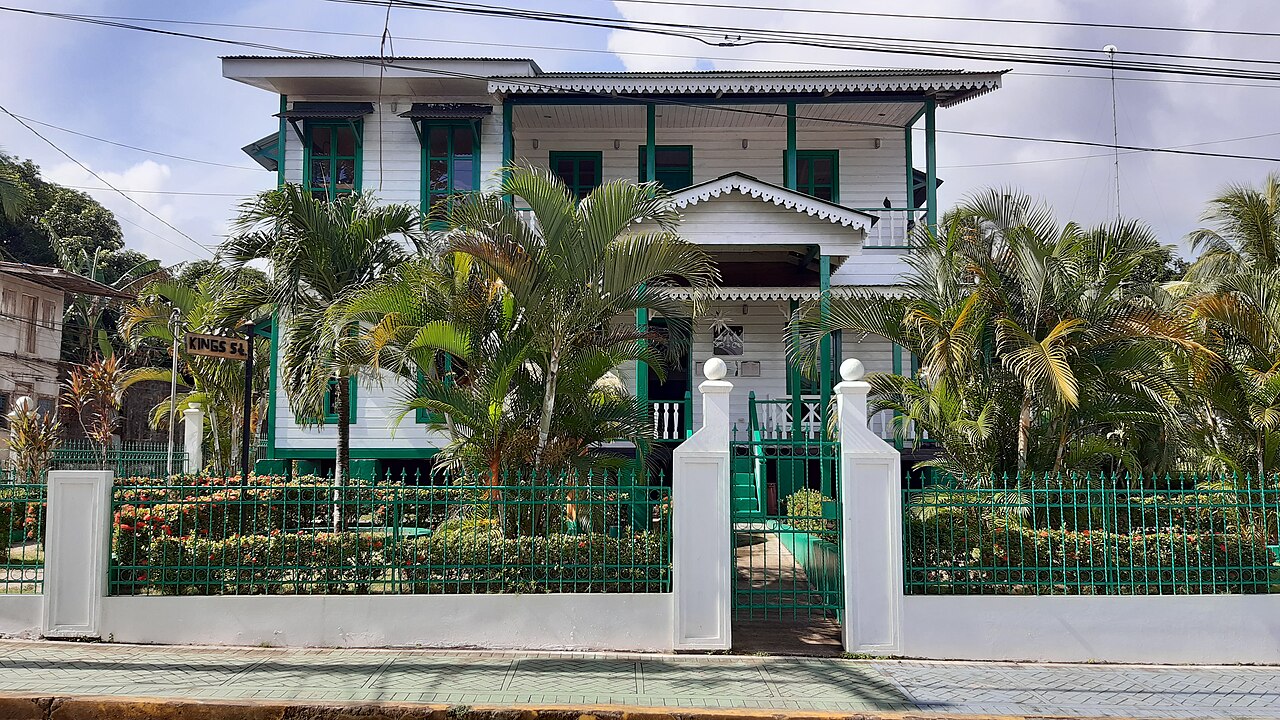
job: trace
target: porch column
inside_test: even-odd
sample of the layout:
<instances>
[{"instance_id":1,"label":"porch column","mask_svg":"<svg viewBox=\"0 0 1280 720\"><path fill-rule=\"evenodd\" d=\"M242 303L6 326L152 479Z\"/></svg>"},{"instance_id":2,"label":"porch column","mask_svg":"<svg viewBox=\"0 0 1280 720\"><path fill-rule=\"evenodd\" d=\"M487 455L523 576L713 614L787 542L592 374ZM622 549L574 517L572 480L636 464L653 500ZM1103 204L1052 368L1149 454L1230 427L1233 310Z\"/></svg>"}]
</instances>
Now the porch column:
<instances>
[{"instance_id":1,"label":"porch column","mask_svg":"<svg viewBox=\"0 0 1280 720\"><path fill-rule=\"evenodd\" d=\"M822 422L819 432L819 440L822 440L826 429L826 421L832 395L832 370L833 340L832 334L828 332L820 341L819 352L819 369L820 405L818 415ZM820 258L820 297L819 302L820 316L824 326L830 315L830 283L831 257L823 254ZM820 481L822 495L834 498L829 464L825 461L820 464Z\"/></svg>"},{"instance_id":2,"label":"porch column","mask_svg":"<svg viewBox=\"0 0 1280 720\"><path fill-rule=\"evenodd\" d=\"M673 466L673 585L675 612L673 648L677 650L728 650L731 646L733 555L730 521L730 394L734 386L724 379L727 370L723 360L714 357L705 361L703 371L706 379L699 387L704 406L703 426L675 450Z\"/></svg>"},{"instance_id":3,"label":"porch column","mask_svg":"<svg viewBox=\"0 0 1280 720\"><path fill-rule=\"evenodd\" d=\"M925 105L926 167L926 221L930 233L937 234L937 191L936 158L936 99L928 98Z\"/></svg>"},{"instance_id":4,"label":"porch column","mask_svg":"<svg viewBox=\"0 0 1280 720\"><path fill-rule=\"evenodd\" d=\"M504 98L502 108L502 177L504 181L508 174L506 169L510 167L514 161L513 111L513 107L509 98ZM512 196L506 194L505 199L508 203L514 202Z\"/></svg>"},{"instance_id":5,"label":"porch column","mask_svg":"<svg viewBox=\"0 0 1280 720\"><path fill-rule=\"evenodd\" d=\"M841 364L840 373L842 380L835 388L840 445L843 579L846 605L842 623L845 651L885 655L900 652L903 591L902 524L902 497L899 454L867 428L867 398L871 385L863 380L864 370L861 361L851 358Z\"/></svg>"},{"instance_id":6,"label":"porch column","mask_svg":"<svg viewBox=\"0 0 1280 720\"><path fill-rule=\"evenodd\" d=\"M636 394L641 403L647 404L649 399L649 383L647 362L636 361ZM649 312L647 308L636 309L636 330L642 334L648 331Z\"/></svg>"},{"instance_id":7,"label":"porch column","mask_svg":"<svg viewBox=\"0 0 1280 720\"><path fill-rule=\"evenodd\" d=\"M802 434L803 403L802 399L803 379L802 370L793 359L787 358L787 380L791 420L791 438L800 438ZM798 301L791 298L788 302L789 316L793 318L799 306Z\"/></svg>"},{"instance_id":8,"label":"porch column","mask_svg":"<svg viewBox=\"0 0 1280 720\"><path fill-rule=\"evenodd\" d=\"M646 135L645 162L646 168L645 181L654 181L656 177L656 106L650 102L646 107Z\"/></svg>"},{"instance_id":9,"label":"porch column","mask_svg":"<svg viewBox=\"0 0 1280 720\"><path fill-rule=\"evenodd\" d=\"M796 116L797 104L791 101L787 106L786 142L787 142L784 158L784 187L791 190L797 190L797 133Z\"/></svg>"}]
</instances>

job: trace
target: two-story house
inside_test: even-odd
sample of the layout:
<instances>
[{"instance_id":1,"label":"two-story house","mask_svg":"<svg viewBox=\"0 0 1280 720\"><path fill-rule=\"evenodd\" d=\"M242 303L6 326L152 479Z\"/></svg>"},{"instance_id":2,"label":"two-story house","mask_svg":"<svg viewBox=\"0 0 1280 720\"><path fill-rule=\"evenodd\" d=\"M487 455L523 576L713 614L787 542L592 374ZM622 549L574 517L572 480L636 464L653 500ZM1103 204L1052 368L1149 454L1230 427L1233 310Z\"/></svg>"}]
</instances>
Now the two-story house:
<instances>
[{"instance_id":1,"label":"two-story house","mask_svg":"<svg viewBox=\"0 0 1280 720\"><path fill-rule=\"evenodd\" d=\"M875 337L836 337L823 351L822 376L811 380L789 365L784 348L784 326L789 313L802 301L853 286L891 291L905 267L902 260L913 225L937 221L936 112L1000 88L1002 73L940 70L829 70L666 72L544 72L532 60L485 58L399 58L384 68L377 58L224 57L224 76L279 95L278 131L244 148L281 182L302 183L321 196L372 190L380 199L428 206L451 193L485 188L505 165L522 161L548 167L580 196L608 179L659 180L673 193L683 216L680 234L714 254L724 278L708 313L695 323L690 355L666 380L622 368L638 395L652 404L658 437L678 443L700 419L696 385L700 362L715 355L725 360L736 386L732 411L741 432L779 427L810 433L820 425L840 359L857 356L871 371L909 371L912 359L891 343ZM395 427L397 388L360 386L353 393L352 457L368 462L358 473L423 461L442 443L409 419ZM264 469L279 470L284 460L332 461L335 428L303 428L273 384ZM886 439L892 436L885 417L871 419ZM658 326L664 319L640 314L636 322Z\"/></svg>"},{"instance_id":2,"label":"two-story house","mask_svg":"<svg viewBox=\"0 0 1280 720\"><path fill-rule=\"evenodd\" d=\"M100 283L56 268L0 261L0 467L6 463L8 455L8 422L6 416L20 398L29 397L40 412L56 412L59 393L59 375L65 299L69 293L128 299L132 297Z\"/></svg>"}]
</instances>

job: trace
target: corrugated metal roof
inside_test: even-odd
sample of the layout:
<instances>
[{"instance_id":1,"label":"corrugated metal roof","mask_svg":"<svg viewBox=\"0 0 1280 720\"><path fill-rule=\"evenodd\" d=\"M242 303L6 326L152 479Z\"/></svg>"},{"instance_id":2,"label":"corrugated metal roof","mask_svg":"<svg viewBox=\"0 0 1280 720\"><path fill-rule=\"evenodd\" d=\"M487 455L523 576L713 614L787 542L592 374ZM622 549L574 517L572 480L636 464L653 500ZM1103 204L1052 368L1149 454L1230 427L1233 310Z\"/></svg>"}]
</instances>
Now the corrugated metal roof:
<instances>
[{"instance_id":1,"label":"corrugated metal roof","mask_svg":"<svg viewBox=\"0 0 1280 720\"><path fill-rule=\"evenodd\" d=\"M492 106L484 104L460 103L414 103L409 111L400 113L400 117L411 119L454 119L473 120L480 119L491 114L493 110Z\"/></svg>"},{"instance_id":2,"label":"corrugated metal roof","mask_svg":"<svg viewBox=\"0 0 1280 720\"><path fill-rule=\"evenodd\" d=\"M314 118L321 119L354 119L373 113L373 104L369 102L294 102L290 108L284 112L275 114L275 116L290 119Z\"/></svg>"},{"instance_id":3,"label":"corrugated metal roof","mask_svg":"<svg viewBox=\"0 0 1280 720\"><path fill-rule=\"evenodd\" d=\"M117 290L111 287L86 277L58 268L0 261L0 274L6 275L64 292L128 300L134 299L135 295Z\"/></svg>"},{"instance_id":4,"label":"corrugated metal roof","mask_svg":"<svg viewBox=\"0 0 1280 720\"><path fill-rule=\"evenodd\" d=\"M219 57L219 59L246 60L322 60L326 59L341 60L371 60L382 61L382 56L362 55L327 56L323 55L228 55ZM479 62L524 62L535 63L533 59L529 58L509 57L449 57L427 56L398 56L391 59L391 63L402 60L413 61L456 61Z\"/></svg>"},{"instance_id":5,"label":"corrugated metal roof","mask_svg":"<svg viewBox=\"0 0 1280 720\"><path fill-rule=\"evenodd\" d=\"M971 75L1002 74L1009 71L973 71L949 69L894 69L850 68L851 69L795 70L724 70L702 71L610 71L603 72L569 71L544 72L539 77L628 78L744 78L767 77L873 77L896 76Z\"/></svg>"}]
</instances>

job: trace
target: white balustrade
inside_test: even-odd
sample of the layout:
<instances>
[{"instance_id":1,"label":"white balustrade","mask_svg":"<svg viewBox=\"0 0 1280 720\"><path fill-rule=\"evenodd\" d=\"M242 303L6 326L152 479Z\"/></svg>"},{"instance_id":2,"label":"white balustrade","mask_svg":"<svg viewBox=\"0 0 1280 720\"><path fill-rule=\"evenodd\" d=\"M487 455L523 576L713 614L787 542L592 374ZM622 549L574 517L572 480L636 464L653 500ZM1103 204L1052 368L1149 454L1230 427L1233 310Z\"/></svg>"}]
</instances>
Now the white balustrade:
<instances>
[{"instance_id":1,"label":"white balustrade","mask_svg":"<svg viewBox=\"0 0 1280 720\"><path fill-rule=\"evenodd\" d=\"M651 401L651 409L656 439L660 441L683 440L685 435L685 402L678 401Z\"/></svg>"},{"instance_id":2,"label":"white balustrade","mask_svg":"<svg viewBox=\"0 0 1280 720\"><path fill-rule=\"evenodd\" d=\"M861 212L876 216L878 220L867 232L863 247L896 248L908 248L912 230L924 211L917 209L885 208L856 208Z\"/></svg>"}]
</instances>

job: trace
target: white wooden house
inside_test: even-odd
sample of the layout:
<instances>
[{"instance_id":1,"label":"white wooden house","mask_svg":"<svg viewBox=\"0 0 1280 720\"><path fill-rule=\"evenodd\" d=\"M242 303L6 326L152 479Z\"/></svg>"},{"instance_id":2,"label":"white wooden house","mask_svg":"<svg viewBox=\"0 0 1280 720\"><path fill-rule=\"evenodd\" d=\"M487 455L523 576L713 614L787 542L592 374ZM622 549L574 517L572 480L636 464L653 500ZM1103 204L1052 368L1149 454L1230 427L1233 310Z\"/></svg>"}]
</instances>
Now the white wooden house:
<instances>
[{"instance_id":1,"label":"white wooden house","mask_svg":"<svg viewBox=\"0 0 1280 720\"><path fill-rule=\"evenodd\" d=\"M873 371L906 371L912 359L881 338L834 339L819 382L806 382L787 365L783 340L785 317L798 302L847 287L891 288L899 281L908 232L916 223L936 223L936 111L999 89L1002 73L931 70L821 70L681 72L544 72L532 60L481 58L397 58L389 68L370 57L331 58L238 56L223 58L223 75L280 96L277 132L244 148L283 182L303 183L322 194L369 190L385 201L428 204L451 192L484 188L504 165L521 160L547 166L583 195L602 180L656 178L673 190L684 217L680 234L715 254L724 279L709 313L695 324L691 358L723 357L737 386L732 411L738 426L814 423L841 357L857 356ZM355 393L352 457L369 461L364 470L429 458L441 441L409 419L396 426L395 387L360 384ZM662 383L630 371L626 381L652 403L659 436L678 442L698 419L694 361ZM302 428L273 385L264 469L279 470L283 461L332 459L335 428ZM876 417L871 425L891 437L885 417ZM913 128L923 125L924 144L913 142Z\"/></svg>"}]
</instances>

